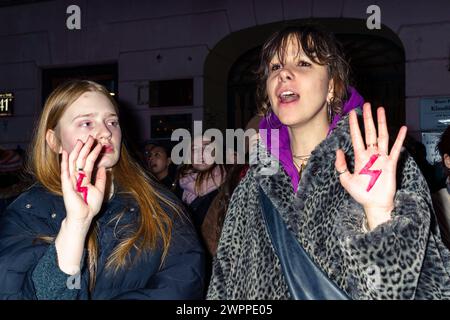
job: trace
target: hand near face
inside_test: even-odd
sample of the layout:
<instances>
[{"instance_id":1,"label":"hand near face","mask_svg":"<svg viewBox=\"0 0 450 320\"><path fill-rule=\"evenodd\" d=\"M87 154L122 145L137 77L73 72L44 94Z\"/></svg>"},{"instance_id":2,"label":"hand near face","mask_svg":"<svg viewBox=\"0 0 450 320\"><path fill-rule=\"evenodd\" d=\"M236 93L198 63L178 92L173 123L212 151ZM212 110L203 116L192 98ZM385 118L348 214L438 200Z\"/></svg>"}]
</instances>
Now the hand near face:
<instances>
[{"instance_id":1,"label":"hand near face","mask_svg":"<svg viewBox=\"0 0 450 320\"><path fill-rule=\"evenodd\" d=\"M394 209L394 200L396 189L396 174L397 164L403 142L406 136L407 129L404 125L400 130L394 145L389 153L388 147L389 139L384 108L380 107L377 111L378 125L378 138L371 111L371 107L369 103L365 103L363 107L363 115L365 131L365 145L362 138L355 110L350 112L349 124L355 159L355 169L353 173L350 173L347 168L344 152L340 149L336 151L336 159L335 166L338 173L341 184L350 195L364 208L369 228L371 230L380 224L389 220L391 211Z\"/></svg>"},{"instance_id":2,"label":"hand near face","mask_svg":"<svg viewBox=\"0 0 450 320\"><path fill-rule=\"evenodd\" d=\"M69 154L64 150L62 151L61 176L62 189L65 207L67 212L66 221L81 226L89 227L93 218L100 210L104 199L106 182L106 169L102 166L96 171L94 184L91 183L95 163L103 147L99 142L92 150L95 140L90 135L85 144L79 140L75 145L74 149Z\"/></svg>"}]
</instances>

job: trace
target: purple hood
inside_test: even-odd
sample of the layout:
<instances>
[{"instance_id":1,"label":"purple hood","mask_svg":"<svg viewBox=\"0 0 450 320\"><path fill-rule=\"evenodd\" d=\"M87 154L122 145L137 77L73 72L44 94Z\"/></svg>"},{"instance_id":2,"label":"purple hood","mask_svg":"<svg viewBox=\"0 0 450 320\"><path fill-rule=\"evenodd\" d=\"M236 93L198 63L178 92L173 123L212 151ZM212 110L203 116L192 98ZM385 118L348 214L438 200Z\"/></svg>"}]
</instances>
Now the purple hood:
<instances>
[{"instance_id":1,"label":"purple hood","mask_svg":"<svg viewBox=\"0 0 450 320\"><path fill-rule=\"evenodd\" d=\"M272 112L268 117L262 118L258 128L267 130L267 137L263 133L261 136L262 140L272 154L278 158L286 172L291 178L293 188L296 192L299 181L299 174L293 162L290 146L290 140L287 127L281 123L277 116ZM353 109L362 107L364 100L360 94L353 87L349 87L349 94L350 98L345 102L342 115L337 115L334 117L329 129L328 135L332 132L343 115L347 114ZM279 129L279 153L277 156L277 152L272 152L271 135L271 129Z\"/></svg>"}]
</instances>

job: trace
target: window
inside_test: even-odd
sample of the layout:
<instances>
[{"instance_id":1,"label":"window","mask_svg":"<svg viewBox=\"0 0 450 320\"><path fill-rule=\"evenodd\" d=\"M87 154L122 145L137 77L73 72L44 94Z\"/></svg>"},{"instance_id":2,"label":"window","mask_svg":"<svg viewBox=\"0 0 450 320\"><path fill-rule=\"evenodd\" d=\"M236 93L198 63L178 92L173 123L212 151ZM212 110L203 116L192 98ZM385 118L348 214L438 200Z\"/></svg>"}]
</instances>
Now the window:
<instances>
[{"instance_id":1,"label":"window","mask_svg":"<svg viewBox=\"0 0 450 320\"><path fill-rule=\"evenodd\" d=\"M150 81L149 84L149 106L152 107L183 106L189 106L193 105L193 79L180 79L176 80Z\"/></svg>"},{"instance_id":2,"label":"window","mask_svg":"<svg viewBox=\"0 0 450 320\"><path fill-rule=\"evenodd\" d=\"M183 128L188 130L188 131L192 132L192 114L177 114L173 115L157 115L151 116L151 139L170 139L173 131L179 128Z\"/></svg>"},{"instance_id":3,"label":"window","mask_svg":"<svg viewBox=\"0 0 450 320\"><path fill-rule=\"evenodd\" d=\"M81 66L68 68L60 68L46 69L42 70L42 98L43 104L52 91L59 85L67 80L76 79L91 80L105 86L108 91L117 98L118 88L118 80L117 64L110 64L106 65Z\"/></svg>"}]
</instances>

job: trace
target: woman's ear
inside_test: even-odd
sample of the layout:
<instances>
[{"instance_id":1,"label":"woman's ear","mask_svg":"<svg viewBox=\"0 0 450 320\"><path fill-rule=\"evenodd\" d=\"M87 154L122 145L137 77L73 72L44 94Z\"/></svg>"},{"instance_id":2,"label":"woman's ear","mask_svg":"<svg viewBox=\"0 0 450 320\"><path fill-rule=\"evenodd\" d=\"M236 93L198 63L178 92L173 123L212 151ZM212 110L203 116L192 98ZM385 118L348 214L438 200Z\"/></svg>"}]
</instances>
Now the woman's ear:
<instances>
[{"instance_id":1,"label":"woman's ear","mask_svg":"<svg viewBox=\"0 0 450 320\"><path fill-rule=\"evenodd\" d=\"M48 129L46 133L46 141L49 146L52 150L53 151L58 154L62 153L62 148L60 144L59 140L54 130L50 129Z\"/></svg>"},{"instance_id":2,"label":"woman's ear","mask_svg":"<svg viewBox=\"0 0 450 320\"><path fill-rule=\"evenodd\" d=\"M444 165L448 168L446 169L450 169L450 157L449 155L445 153L443 157L444 161Z\"/></svg>"},{"instance_id":3,"label":"woman's ear","mask_svg":"<svg viewBox=\"0 0 450 320\"><path fill-rule=\"evenodd\" d=\"M333 79L330 79L329 82L328 88L327 101L331 101L334 97L334 83Z\"/></svg>"}]
</instances>

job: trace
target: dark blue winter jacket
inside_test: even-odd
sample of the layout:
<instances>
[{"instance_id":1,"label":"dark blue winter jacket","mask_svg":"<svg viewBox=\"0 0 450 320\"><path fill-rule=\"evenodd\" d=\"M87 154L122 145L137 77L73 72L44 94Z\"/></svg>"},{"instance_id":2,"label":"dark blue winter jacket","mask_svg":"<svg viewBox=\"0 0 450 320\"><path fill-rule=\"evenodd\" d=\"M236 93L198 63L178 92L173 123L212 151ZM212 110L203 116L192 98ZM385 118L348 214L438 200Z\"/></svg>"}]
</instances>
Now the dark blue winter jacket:
<instances>
[{"instance_id":1,"label":"dark blue winter jacket","mask_svg":"<svg viewBox=\"0 0 450 320\"><path fill-rule=\"evenodd\" d=\"M109 202L104 205L97 220L99 231L98 237L99 253L95 288L90 292L88 288L89 276L85 252L80 277L70 277L59 269L54 244L37 240L39 236L47 236L56 237L66 213L62 197L52 194L41 186L35 185L16 199L7 209L0 219L0 299L201 299L204 288L204 252L194 228L188 219L172 212L167 208L163 207L173 220L172 238L168 254L161 267L162 249L145 252L133 263L115 273L105 269L106 261L119 241L128 235L137 224L139 209L135 200L118 191ZM121 212L125 212L120 220L114 219ZM132 250L131 261L135 255Z\"/></svg>"}]
</instances>

